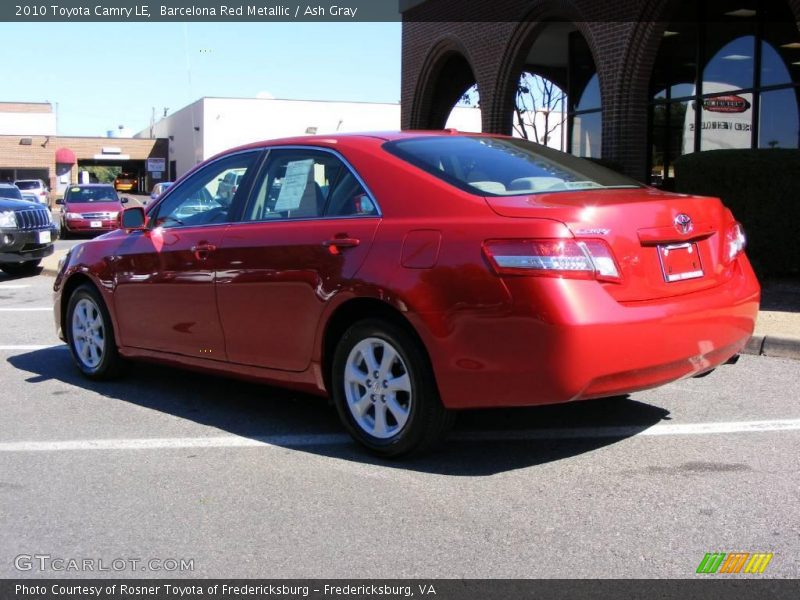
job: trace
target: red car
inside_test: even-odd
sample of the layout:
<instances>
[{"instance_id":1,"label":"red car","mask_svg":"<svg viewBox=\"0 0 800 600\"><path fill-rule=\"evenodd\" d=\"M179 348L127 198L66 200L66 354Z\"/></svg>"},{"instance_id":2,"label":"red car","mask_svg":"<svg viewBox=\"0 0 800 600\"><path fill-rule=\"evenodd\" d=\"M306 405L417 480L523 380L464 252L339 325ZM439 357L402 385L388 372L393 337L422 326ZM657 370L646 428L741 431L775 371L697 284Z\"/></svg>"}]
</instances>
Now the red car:
<instances>
[{"instance_id":1,"label":"red car","mask_svg":"<svg viewBox=\"0 0 800 600\"><path fill-rule=\"evenodd\" d=\"M71 186L66 190L63 200L59 199L55 202L62 205L62 238L71 233L94 233L111 231L119 227L119 215L123 208L122 204L127 202L126 198L120 198L112 185L104 184L81 184Z\"/></svg>"},{"instance_id":2,"label":"red car","mask_svg":"<svg viewBox=\"0 0 800 600\"><path fill-rule=\"evenodd\" d=\"M346 429L368 449L386 456L425 450L442 437L458 409L559 403L634 392L710 371L740 352L753 331L761 290L745 255L743 229L718 199L669 194L647 187L593 163L518 139L438 131L305 137L265 142L227 151L197 167L147 209L131 208L122 213L122 229L75 247L57 276L54 312L59 335L69 344L78 368L91 379L116 375L124 359L145 359L283 385L317 394L331 394ZM231 173L243 176L233 197L219 193L219 184Z\"/></svg>"}]
</instances>

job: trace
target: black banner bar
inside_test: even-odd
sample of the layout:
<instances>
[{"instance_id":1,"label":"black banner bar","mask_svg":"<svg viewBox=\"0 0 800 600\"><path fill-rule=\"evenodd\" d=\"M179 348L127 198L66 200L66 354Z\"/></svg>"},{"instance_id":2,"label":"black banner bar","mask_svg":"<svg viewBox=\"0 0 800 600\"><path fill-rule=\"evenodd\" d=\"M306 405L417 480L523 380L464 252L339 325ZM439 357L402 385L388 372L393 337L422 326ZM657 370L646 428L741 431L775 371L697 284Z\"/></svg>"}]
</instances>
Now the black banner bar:
<instances>
[{"instance_id":1,"label":"black banner bar","mask_svg":"<svg viewBox=\"0 0 800 600\"><path fill-rule=\"evenodd\" d=\"M617 600L630 599L687 600L796 600L800 595L800 580L754 579L750 576L740 577L723 577L716 575L694 580L464 580L444 579L326 580L318 579L306 580L144 579L58 580L54 579L0 580L0 599L5 600L245 600L259 599L298 600L308 598L319 600L402 600L409 598L433 600L496 600L531 599L579 600L584 599Z\"/></svg>"}]
</instances>

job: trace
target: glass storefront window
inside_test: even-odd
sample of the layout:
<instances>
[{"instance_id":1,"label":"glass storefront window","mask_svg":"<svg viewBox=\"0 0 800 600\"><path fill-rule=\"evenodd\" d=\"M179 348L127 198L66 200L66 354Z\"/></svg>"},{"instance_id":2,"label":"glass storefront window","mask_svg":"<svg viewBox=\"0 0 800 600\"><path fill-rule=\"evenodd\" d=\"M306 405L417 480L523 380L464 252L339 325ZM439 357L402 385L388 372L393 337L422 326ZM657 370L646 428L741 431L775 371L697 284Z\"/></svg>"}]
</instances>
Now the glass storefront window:
<instances>
[{"instance_id":1,"label":"glass storefront window","mask_svg":"<svg viewBox=\"0 0 800 600\"><path fill-rule=\"evenodd\" d=\"M792 83L792 78L785 62L783 58L771 44L767 42L762 42L760 81L762 87ZM800 52L797 52L797 59L800 60ZM798 42L798 49L800 49L800 42Z\"/></svg>"},{"instance_id":2,"label":"glass storefront window","mask_svg":"<svg viewBox=\"0 0 800 600\"><path fill-rule=\"evenodd\" d=\"M587 84L582 93L576 109L578 111L582 111L594 109L599 109L601 106L601 99L599 81L597 74L594 74Z\"/></svg>"},{"instance_id":3,"label":"glass storefront window","mask_svg":"<svg viewBox=\"0 0 800 600\"><path fill-rule=\"evenodd\" d=\"M680 154L707 150L733 148L800 148L800 116L798 106L800 98L800 31L786 0L748 0L740 7L735 7L727 0L709 0L699 3L694 0L682 0L673 15L674 21L666 27L650 82L651 103L650 160L652 183L668 185L673 173L672 165Z\"/></svg>"},{"instance_id":4,"label":"glass storefront window","mask_svg":"<svg viewBox=\"0 0 800 600\"><path fill-rule=\"evenodd\" d=\"M798 116L798 103L796 90L792 88L763 92L760 97L760 107L758 148L798 148L800 139L800 124Z\"/></svg>"},{"instance_id":5,"label":"glass storefront window","mask_svg":"<svg viewBox=\"0 0 800 600\"><path fill-rule=\"evenodd\" d=\"M754 68L755 38L751 36L744 36L729 42L716 52L708 62L703 73L703 94L753 87ZM723 32L717 32L717 35L723 35Z\"/></svg>"},{"instance_id":6,"label":"glass storefront window","mask_svg":"<svg viewBox=\"0 0 800 600\"><path fill-rule=\"evenodd\" d=\"M600 111L596 112L577 114L573 116L571 153L576 156L591 158L599 158L601 153L602 119Z\"/></svg>"}]
</instances>

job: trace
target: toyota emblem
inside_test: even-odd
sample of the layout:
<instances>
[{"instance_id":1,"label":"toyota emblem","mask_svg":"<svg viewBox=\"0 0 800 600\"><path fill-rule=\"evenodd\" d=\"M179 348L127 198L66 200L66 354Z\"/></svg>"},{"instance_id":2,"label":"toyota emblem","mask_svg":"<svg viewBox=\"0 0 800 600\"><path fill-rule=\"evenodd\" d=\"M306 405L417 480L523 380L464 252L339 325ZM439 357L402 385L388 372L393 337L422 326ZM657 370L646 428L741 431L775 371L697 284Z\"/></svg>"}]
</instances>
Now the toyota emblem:
<instances>
[{"instance_id":1,"label":"toyota emblem","mask_svg":"<svg viewBox=\"0 0 800 600\"><path fill-rule=\"evenodd\" d=\"M684 213L681 213L676 216L674 220L674 224L676 228L680 233L685 234L690 233L693 229L693 225L692 220L690 216Z\"/></svg>"}]
</instances>

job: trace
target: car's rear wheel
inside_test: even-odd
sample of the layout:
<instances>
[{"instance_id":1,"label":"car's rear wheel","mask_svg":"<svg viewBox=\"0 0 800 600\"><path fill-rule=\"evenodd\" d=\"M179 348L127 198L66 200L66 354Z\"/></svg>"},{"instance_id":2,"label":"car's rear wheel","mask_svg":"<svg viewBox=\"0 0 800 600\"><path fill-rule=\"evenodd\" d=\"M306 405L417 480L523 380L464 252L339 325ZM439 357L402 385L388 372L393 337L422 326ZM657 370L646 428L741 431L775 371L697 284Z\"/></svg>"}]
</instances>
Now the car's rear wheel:
<instances>
[{"instance_id":1,"label":"car's rear wheel","mask_svg":"<svg viewBox=\"0 0 800 600\"><path fill-rule=\"evenodd\" d=\"M64 324L70 349L77 366L86 377L99 380L113 378L120 373L122 366L122 358L118 355L111 319L103 301L96 289L92 285L84 284L74 291L69 300Z\"/></svg>"},{"instance_id":2,"label":"car's rear wheel","mask_svg":"<svg viewBox=\"0 0 800 600\"><path fill-rule=\"evenodd\" d=\"M29 275L34 273L40 264L41 260L32 260L19 263L8 263L0 265L0 270L1 270L10 275Z\"/></svg>"},{"instance_id":3,"label":"car's rear wheel","mask_svg":"<svg viewBox=\"0 0 800 600\"><path fill-rule=\"evenodd\" d=\"M352 436L374 453L387 457L423 453L441 441L452 423L452 413L441 404L431 367L421 344L405 330L389 322L376 319L368 319L352 325L344 334L334 353L331 377L333 398L340 417Z\"/></svg>"}]
</instances>

